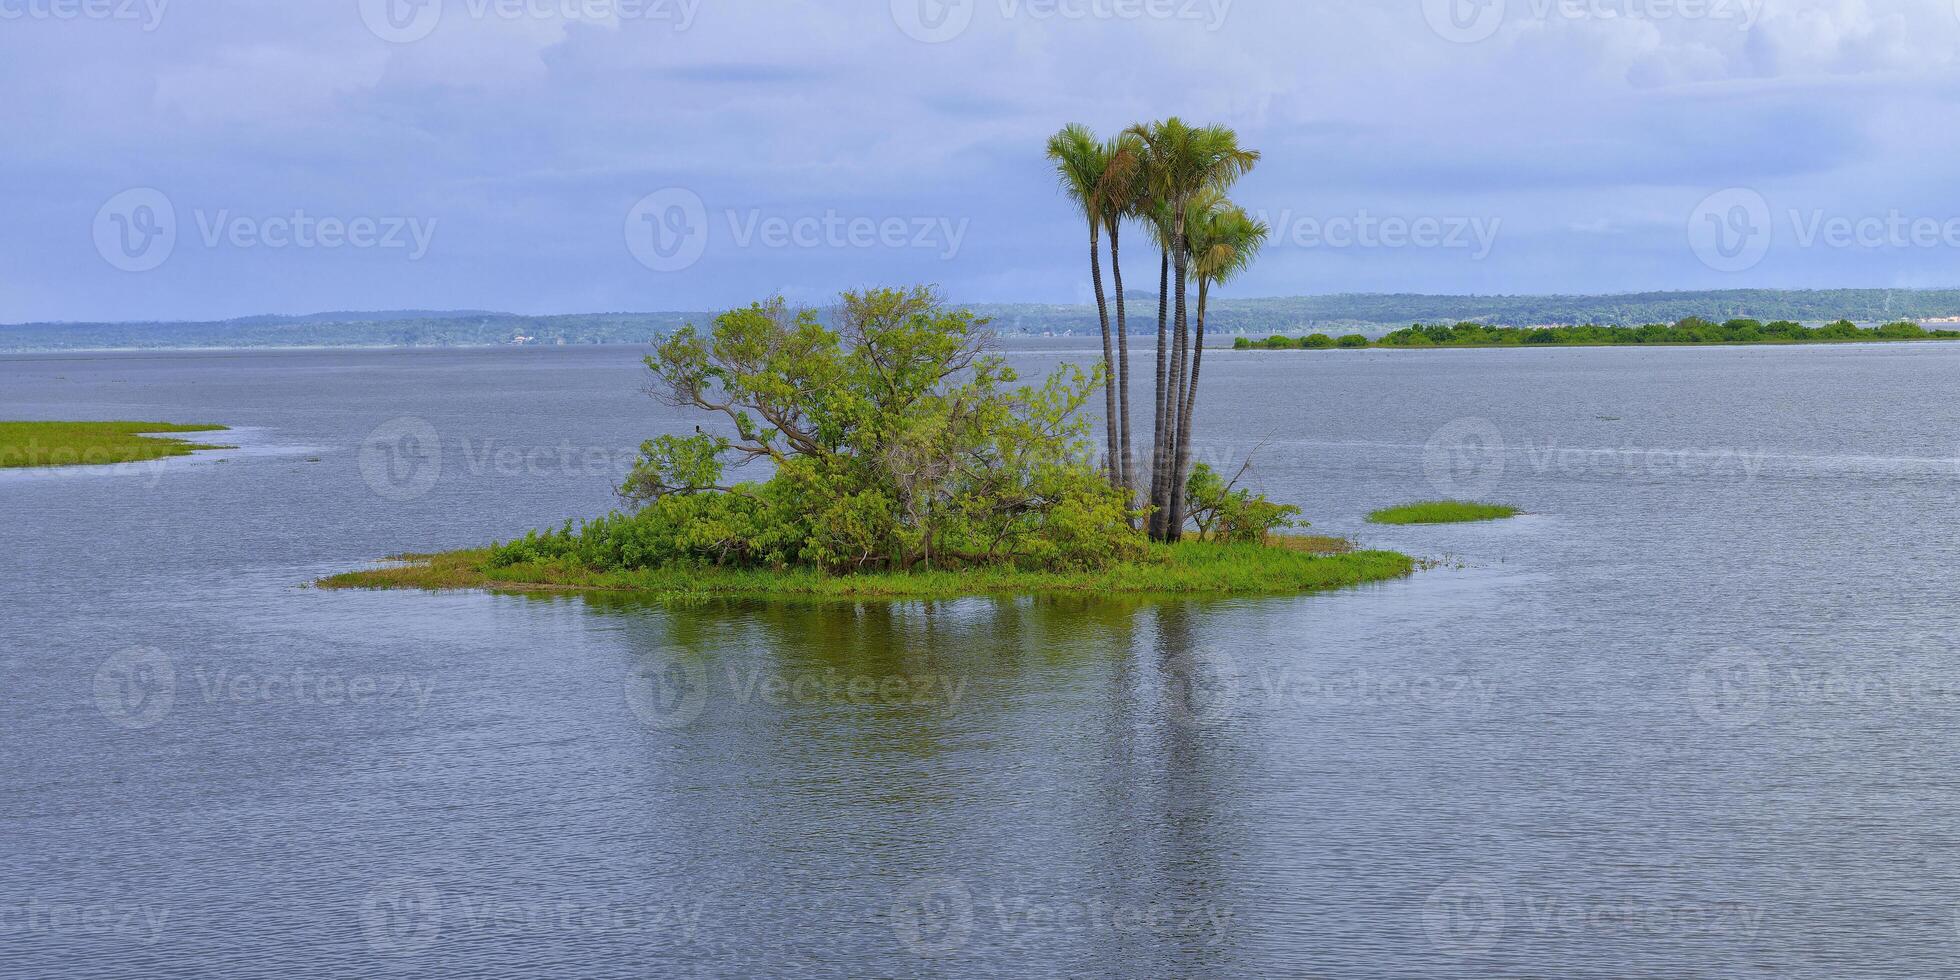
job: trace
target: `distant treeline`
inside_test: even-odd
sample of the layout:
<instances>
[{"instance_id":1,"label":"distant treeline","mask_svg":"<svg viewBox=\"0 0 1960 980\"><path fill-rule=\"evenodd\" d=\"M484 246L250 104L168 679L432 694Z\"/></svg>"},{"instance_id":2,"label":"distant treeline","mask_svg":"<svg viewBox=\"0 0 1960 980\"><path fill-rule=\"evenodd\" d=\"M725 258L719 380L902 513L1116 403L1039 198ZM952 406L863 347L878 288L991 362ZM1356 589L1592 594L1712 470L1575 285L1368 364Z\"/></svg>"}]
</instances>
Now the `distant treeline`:
<instances>
[{"instance_id":1,"label":"distant treeline","mask_svg":"<svg viewBox=\"0 0 1960 980\"><path fill-rule=\"evenodd\" d=\"M1469 323L1515 327L1560 324L1640 325L1675 324L1692 317L1739 318L1819 324L1842 318L1865 324L1960 316L1960 290L1735 290L1710 292L1667 292L1601 296L1511 296L1347 295L1254 299L1212 299L1207 329L1214 334L1262 336L1271 333L1377 334L1408 323ZM0 326L0 350L316 346L450 347L507 344L522 336L533 344L643 344L688 322L707 323L707 314L683 312L587 314L532 316L482 311L327 312L304 316L261 316L214 322L39 323ZM1098 323L1093 305L979 304L970 307L1003 335L1094 334ZM1155 316L1130 316L1132 331L1155 333ZM1133 305L1154 312L1155 296L1131 295Z\"/></svg>"},{"instance_id":2,"label":"distant treeline","mask_svg":"<svg viewBox=\"0 0 1960 980\"><path fill-rule=\"evenodd\" d=\"M691 321L706 322L704 314L677 313L528 316L495 313L393 312L323 314L307 316L265 316L210 322L45 323L0 326L0 350L62 350L311 347L462 347L508 345L523 337L526 344L644 344Z\"/></svg>"},{"instance_id":3,"label":"distant treeline","mask_svg":"<svg viewBox=\"0 0 1960 980\"><path fill-rule=\"evenodd\" d=\"M1337 338L1320 332L1300 338L1277 334L1260 341L1242 337L1235 341L1235 350L1266 349L1270 350L1387 347L1589 346L1802 343L1944 339L1960 338L1960 330L1928 330L1913 321L1894 322L1867 329L1843 319L1815 329L1787 320L1766 323L1744 317L1719 323L1693 316L1674 323L1626 327L1597 325L1529 328L1497 327L1469 321L1450 325L1417 325L1389 333L1372 344L1364 335L1352 334Z\"/></svg>"}]
</instances>

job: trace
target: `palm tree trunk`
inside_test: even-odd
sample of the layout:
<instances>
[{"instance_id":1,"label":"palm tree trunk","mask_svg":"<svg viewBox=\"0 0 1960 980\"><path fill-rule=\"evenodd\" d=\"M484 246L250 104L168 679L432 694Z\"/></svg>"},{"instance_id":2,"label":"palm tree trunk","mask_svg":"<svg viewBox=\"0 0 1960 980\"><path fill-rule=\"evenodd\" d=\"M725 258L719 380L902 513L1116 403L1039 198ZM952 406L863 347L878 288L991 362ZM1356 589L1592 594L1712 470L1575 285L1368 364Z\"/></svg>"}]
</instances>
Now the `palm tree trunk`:
<instances>
[{"instance_id":1,"label":"palm tree trunk","mask_svg":"<svg viewBox=\"0 0 1960 980\"><path fill-rule=\"evenodd\" d=\"M1169 462L1166 456L1167 444L1166 407L1168 403L1168 321L1171 255L1167 244L1160 263L1159 304L1155 356L1155 404L1150 492L1150 505L1155 508L1160 500L1160 490ZM1165 515L1160 509L1153 509L1148 522L1149 535L1154 539L1160 538Z\"/></svg>"},{"instance_id":2,"label":"palm tree trunk","mask_svg":"<svg viewBox=\"0 0 1960 980\"><path fill-rule=\"evenodd\" d=\"M1188 258L1180 244L1174 248L1174 335L1171 368L1171 379L1167 420L1166 474L1159 504L1165 515L1160 540L1177 541L1182 527L1172 520L1181 516L1170 512L1177 494L1175 464L1180 450L1176 441L1181 426L1182 392L1185 378L1189 333L1187 296L1188 274ZM1180 243L1184 233L1181 224L1176 231L1176 238Z\"/></svg>"},{"instance_id":3,"label":"palm tree trunk","mask_svg":"<svg viewBox=\"0 0 1960 980\"><path fill-rule=\"evenodd\" d=\"M1191 453L1190 439L1201 367L1207 308L1209 280L1201 275L1199 279L1195 340L1191 355L1191 367L1180 415L1173 493L1168 520L1172 528L1170 539L1174 541L1181 539L1186 501L1186 484L1190 467Z\"/></svg>"},{"instance_id":4,"label":"palm tree trunk","mask_svg":"<svg viewBox=\"0 0 1960 980\"><path fill-rule=\"evenodd\" d=\"M1091 258L1092 278L1098 309L1104 357L1104 384L1106 408L1106 467L1113 485L1121 485L1118 432L1116 382L1109 313L1102 279L1099 238L1092 225L1091 242Z\"/></svg>"},{"instance_id":5,"label":"palm tree trunk","mask_svg":"<svg viewBox=\"0 0 1960 980\"><path fill-rule=\"evenodd\" d=\"M1112 223L1109 229L1111 244L1111 270L1114 281L1116 304L1117 341L1119 350L1118 379L1120 426L1119 437L1121 459L1120 466L1120 482L1128 493L1134 506L1136 492L1132 460L1131 419L1129 384L1129 353L1125 295L1120 265L1120 221Z\"/></svg>"}]
</instances>

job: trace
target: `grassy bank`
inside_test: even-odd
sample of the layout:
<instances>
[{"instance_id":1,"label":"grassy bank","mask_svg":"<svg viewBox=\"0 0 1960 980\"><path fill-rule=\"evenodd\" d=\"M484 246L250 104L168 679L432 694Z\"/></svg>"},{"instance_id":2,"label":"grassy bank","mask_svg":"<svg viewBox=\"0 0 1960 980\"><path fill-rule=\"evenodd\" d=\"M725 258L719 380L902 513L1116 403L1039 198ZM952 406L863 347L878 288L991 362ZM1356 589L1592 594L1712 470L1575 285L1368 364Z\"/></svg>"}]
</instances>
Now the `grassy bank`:
<instances>
[{"instance_id":1,"label":"grassy bank","mask_svg":"<svg viewBox=\"0 0 1960 980\"><path fill-rule=\"evenodd\" d=\"M225 425L181 425L165 423L119 421L115 422L0 422L0 468L95 465L142 461L189 454L196 450L234 448L227 446L199 444L187 440L146 435L156 433L183 433L224 431Z\"/></svg>"},{"instance_id":2,"label":"grassy bank","mask_svg":"<svg viewBox=\"0 0 1960 980\"><path fill-rule=\"evenodd\" d=\"M403 557L398 564L333 576L317 583L327 589L483 589L514 592L581 591L631 593L673 600L716 598L757 599L945 599L969 596L1044 595L1293 595L1407 577L1415 568L1414 559L1393 552L1355 551L1347 541L1325 538L1283 538L1270 545L1231 545L1200 541L1153 546L1149 559L1100 571L1073 573L1027 572L1010 569L833 575L812 571L764 571L688 568L603 571L567 563L543 562L491 568L488 549Z\"/></svg>"},{"instance_id":3,"label":"grassy bank","mask_svg":"<svg viewBox=\"0 0 1960 980\"><path fill-rule=\"evenodd\" d=\"M1394 525L1413 525L1476 522L1504 519L1516 516L1520 512L1515 507L1458 501L1437 501L1416 503L1376 511L1367 518L1372 523Z\"/></svg>"}]
</instances>

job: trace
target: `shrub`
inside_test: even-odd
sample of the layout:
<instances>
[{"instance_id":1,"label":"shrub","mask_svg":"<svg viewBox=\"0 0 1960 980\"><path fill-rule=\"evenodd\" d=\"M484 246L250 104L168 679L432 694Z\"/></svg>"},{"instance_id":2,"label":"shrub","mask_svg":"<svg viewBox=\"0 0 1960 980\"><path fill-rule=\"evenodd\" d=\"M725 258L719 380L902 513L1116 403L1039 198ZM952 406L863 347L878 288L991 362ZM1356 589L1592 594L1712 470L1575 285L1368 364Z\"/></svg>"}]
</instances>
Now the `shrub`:
<instances>
[{"instance_id":1,"label":"shrub","mask_svg":"<svg viewBox=\"0 0 1960 980\"><path fill-rule=\"evenodd\" d=\"M722 314L705 334L690 325L668 337L647 360L657 395L676 406L723 415L733 434L665 435L647 442L620 492L636 509L520 539L494 549L495 564L567 559L601 569L638 569L678 563L732 567L813 567L835 572L1008 565L1041 570L1093 569L1142 556L1146 547L1122 492L1093 465L1079 409L1101 378L1070 367L1035 386L1014 386L1016 374L988 345L984 319L942 307L935 293L924 288L845 294L835 330L808 311L790 312L781 299ZM728 484L726 468L765 459L775 470L765 482Z\"/></svg>"},{"instance_id":2,"label":"shrub","mask_svg":"<svg viewBox=\"0 0 1960 980\"><path fill-rule=\"evenodd\" d=\"M1369 339L1363 334L1348 334L1338 339L1338 347L1350 349L1369 347Z\"/></svg>"},{"instance_id":3,"label":"shrub","mask_svg":"<svg viewBox=\"0 0 1960 980\"><path fill-rule=\"evenodd\" d=\"M1927 331L1917 323L1906 321L1884 324L1875 331L1879 337L1889 339L1920 339L1928 336Z\"/></svg>"},{"instance_id":4,"label":"shrub","mask_svg":"<svg viewBox=\"0 0 1960 980\"><path fill-rule=\"evenodd\" d=\"M1302 513L1298 507L1274 503L1265 497L1227 483L1206 464L1196 463L1187 482L1187 493L1190 517L1202 535L1232 543L1258 544L1267 542L1272 534L1279 529L1309 525L1291 519Z\"/></svg>"},{"instance_id":5,"label":"shrub","mask_svg":"<svg viewBox=\"0 0 1960 980\"><path fill-rule=\"evenodd\" d=\"M1323 333L1314 333L1304 338L1301 345L1307 349L1329 349L1335 347L1335 342L1333 338Z\"/></svg>"}]
</instances>

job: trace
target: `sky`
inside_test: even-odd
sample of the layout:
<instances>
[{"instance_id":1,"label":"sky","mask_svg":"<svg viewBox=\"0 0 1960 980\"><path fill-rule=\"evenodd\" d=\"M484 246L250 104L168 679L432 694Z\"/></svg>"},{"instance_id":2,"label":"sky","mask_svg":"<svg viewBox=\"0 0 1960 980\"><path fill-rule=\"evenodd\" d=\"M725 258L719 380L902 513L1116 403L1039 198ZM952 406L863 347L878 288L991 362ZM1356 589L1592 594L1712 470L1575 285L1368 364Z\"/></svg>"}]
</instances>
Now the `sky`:
<instances>
[{"instance_id":1,"label":"sky","mask_svg":"<svg viewBox=\"0 0 1960 980\"><path fill-rule=\"evenodd\" d=\"M1105 134L1168 115L1231 126L1263 159L1230 193L1274 230L1264 254L1225 294L1249 297L1353 292L1572 293L1721 288L1952 287L1960 284L1960 3L1950 0L233 0L0 0L0 271L0 321L200 319L334 310L475 309L535 313L716 309L779 294L812 304L859 286L935 283L956 302L1088 302L1087 228L1059 191L1043 142L1071 121ZM1131 283L1154 282L1156 259L1136 233L1124 240Z\"/></svg>"}]
</instances>

